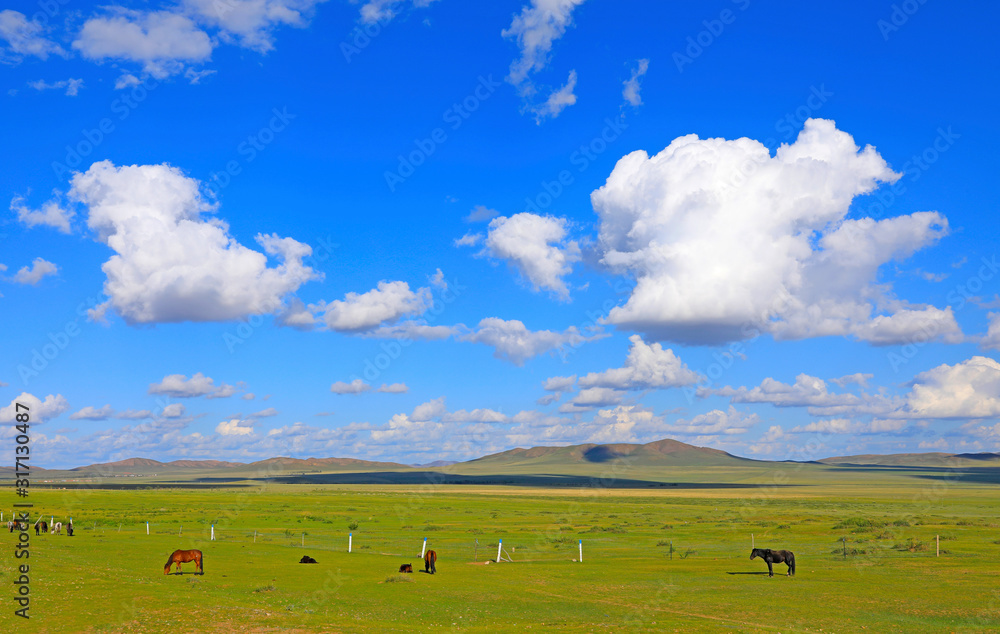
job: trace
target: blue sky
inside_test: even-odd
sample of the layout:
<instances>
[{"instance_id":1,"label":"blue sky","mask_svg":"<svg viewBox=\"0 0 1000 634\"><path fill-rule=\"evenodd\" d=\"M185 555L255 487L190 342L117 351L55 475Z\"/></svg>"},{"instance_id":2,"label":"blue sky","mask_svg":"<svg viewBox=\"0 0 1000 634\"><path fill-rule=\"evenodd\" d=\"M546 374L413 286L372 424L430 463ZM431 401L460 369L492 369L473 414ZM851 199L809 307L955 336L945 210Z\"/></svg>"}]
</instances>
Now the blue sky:
<instances>
[{"instance_id":1,"label":"blue sky","mask_svg":"<svg viewBox=\"0 0 1000 634\"><path fill-rule=\"evenodd\" d=\"M519 446L592 442L646 442L668 437L749 457L805 459L863 453L996 451L1000 446L1000 327L995 178L997 57L989 29L997 9L945 3L837 3L818 6L749 0L687 3L581 0L460 3L453 0L198 0L115 4L44 0L13 3L0 13L0 64L6 125L0 191L5 201L0 259L0 421L10 422L15 401L32 406L34 464L63 467L132 457L252 460L278 455L351 457L409 462L470 458Z\"/></svg>"}]
</instances>

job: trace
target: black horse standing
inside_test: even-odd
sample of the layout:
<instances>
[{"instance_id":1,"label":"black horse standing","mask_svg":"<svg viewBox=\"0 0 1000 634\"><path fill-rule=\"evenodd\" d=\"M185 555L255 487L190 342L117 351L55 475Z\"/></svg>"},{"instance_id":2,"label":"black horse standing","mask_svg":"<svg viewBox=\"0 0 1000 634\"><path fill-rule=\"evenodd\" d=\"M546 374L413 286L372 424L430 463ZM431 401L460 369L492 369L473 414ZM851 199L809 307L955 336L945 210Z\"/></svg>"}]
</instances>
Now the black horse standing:
<instances>
[{"instance_id":1,"label":"black horse standing","mask_svg":"<svg viewBox=\"0 0 1000 634\"><path fill-rule=\"evenodd\" d=\"M437 556L435 550L428 550L425 555L424 559L425 563L425 572L432 574L436 573L436 565L435 567Z\"/></svg>"},{"instance_id":2,"label":"black horse standing","mask_svg":"<svg viewBox=\"0 0 1000 634\"><path fill-rule=\"evenodd\" d=\"M795 560L794 555L791 551L753 548L750 557L751 561L756 557L761 557L767 564L770 577L774 577L772 563L786 563L788 568L786 576L794 576L795 572Z\"/></svg>"}]
</instances>

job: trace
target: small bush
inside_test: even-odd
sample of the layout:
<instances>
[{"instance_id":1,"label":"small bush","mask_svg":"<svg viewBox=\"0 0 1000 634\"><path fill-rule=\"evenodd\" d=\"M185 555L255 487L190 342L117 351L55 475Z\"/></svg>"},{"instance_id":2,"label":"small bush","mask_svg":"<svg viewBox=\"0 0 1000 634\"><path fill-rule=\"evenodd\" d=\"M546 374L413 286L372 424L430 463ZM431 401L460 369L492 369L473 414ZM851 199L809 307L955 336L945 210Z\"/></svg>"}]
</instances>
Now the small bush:
<instances>
[{"instance_id":1,"label":"small bush","mask_svg":"<svg viewBox=\"0 0 1000 634\"><path fill-rule=\"evenodd\" d=\"M911 525L910 522L904 519L897 519L892 522L892 526L897 527L908 527Z\"/></svg>"},{"instance_id":2,"label":"small bush","mask_svg":"<svg viewBox=\"0 0 1000 634\"><path fill-rule=\"evenodd\" d=\"M907 542L902 543L898 543L893 546L893 549L900 551L917 552L927 551L927 546L926 544L911 537Z\"/></svg>"},{"instance_id":3,"label":"small bush","mask_svg":"<svg viewBox=\"0 0 1000 634\"><path fill-rule=\"evenodd\" d=\"M386 583L407 582L411 582L413 581L412 577L403 574L389 575L385 580Z\"/></svg>"},{"instance_id":4,"label":"small bush","mask_svg":"<svg viewBox=\"0 0 1000 634\"><path fill-rule=\"evenodd\" d=\"M777 526L778 529L790 529L791 527L790 525L786 524L782 524Z\"/></svg>"},{"instance_id":5,"label":"small bush","mask_svg":"<svg viewBox=\"0 0 1000 634\"><path fill-rule=\"evenodd\" d=\"M833 527L834 530L851 529L851 533L857 533L873 531L882 528L886 527L886 522L868 518L849 518L842 521Z\"/></svg>"},{"instance_id":6,"label":"small bush","mask_svg":"<svg viewBox=\"0 0 1000 634\"><path fill-rule=\"evenodd\" d=\"M348 528L353 531L353 530L357 530L359 526L358 522L354 521L352 521L352 522L348 524Z\"/></svg>"},{"instance_id":7,"label":"small bush","mask_svg":"<svg viewBox=\"0 0 1000 634\"><path fill-rule=\"evenodd\" d=\"M271 592L276 590L276 587L272 584L265 586L261 586L257 588L252 591L254 593Z\"/></svg>"}]
</instances>

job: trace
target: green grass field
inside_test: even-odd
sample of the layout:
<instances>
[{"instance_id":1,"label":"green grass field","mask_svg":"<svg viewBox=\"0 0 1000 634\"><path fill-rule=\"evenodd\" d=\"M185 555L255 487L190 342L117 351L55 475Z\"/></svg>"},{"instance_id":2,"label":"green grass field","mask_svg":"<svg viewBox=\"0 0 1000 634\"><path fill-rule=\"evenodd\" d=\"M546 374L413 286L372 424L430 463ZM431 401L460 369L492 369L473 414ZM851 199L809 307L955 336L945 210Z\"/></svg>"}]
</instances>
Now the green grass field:
<instances>
[{"instance_id":1,"label":"green grass field","mask_svg":"<svg viewBox=\"0 0 1000 634\"><path fill-rule=\"evenodd\" d=\"M75 519L76 537L31 535L31 621L26 624L12 615L16 535L2 532L3 623L41 632L205 632L470 631L521 631L529 628L568 631L847 632L983 632L1000 630L1000 517L1000 490L978 474L775 466L736 468L635 471L628 477L662 483L641 488L444 485L360 485L260 484L209 489L69 490L34 488L30 499L43 514ZM794 550L798 575L788 579L782 563L768 579L763 561L749 561L752 535L757 546ZM201 548L207 574L162 574L167 555L177 549ZM423 570L419 557L423 537L438 554L438 574L396 574L402 562ZM499 539L514 562L494 563ZM318 559L317 565L297 564L303 553ZM577 561L579 539L583 540L584 562ZM935 556L935 535L940 535L941 556ZM348 532L353 533L353 552L347 553ZM703 487L684 487L698 481L714 484ZM594 483L614 486L615 477ZM208 540L214 522L217 540Z\"/></svg>"}]
</instances>

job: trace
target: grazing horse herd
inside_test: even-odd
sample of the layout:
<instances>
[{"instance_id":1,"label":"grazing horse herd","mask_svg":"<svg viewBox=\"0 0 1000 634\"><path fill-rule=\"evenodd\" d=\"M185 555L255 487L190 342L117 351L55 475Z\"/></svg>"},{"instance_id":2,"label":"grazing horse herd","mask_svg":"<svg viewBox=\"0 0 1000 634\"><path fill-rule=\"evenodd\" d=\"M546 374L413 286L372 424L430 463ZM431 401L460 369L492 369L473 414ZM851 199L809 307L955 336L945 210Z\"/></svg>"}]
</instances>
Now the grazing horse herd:
<instances>
[{"instance_id":1,"label":"grazing horse herd","mask_svg":"<svg viewBox=\"0 0 1000 634\"><path fill-rule=\"evenodd\" d=\"M50 527L48 523L43 520L39 519L33 525L37 536L43 533L60 534L63 526L62 522L54 522ZM29 522L22 520L10 520L7 523L8 532L12 533L16 530L21 531L25 531L29 530ZM73 528L72 523L66 524L67 536L73 536Z\"/></svg>"}]
</instances>

